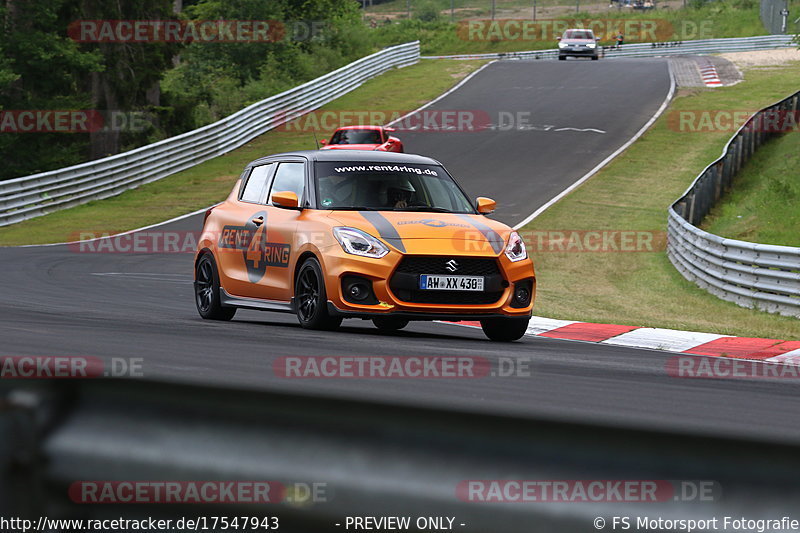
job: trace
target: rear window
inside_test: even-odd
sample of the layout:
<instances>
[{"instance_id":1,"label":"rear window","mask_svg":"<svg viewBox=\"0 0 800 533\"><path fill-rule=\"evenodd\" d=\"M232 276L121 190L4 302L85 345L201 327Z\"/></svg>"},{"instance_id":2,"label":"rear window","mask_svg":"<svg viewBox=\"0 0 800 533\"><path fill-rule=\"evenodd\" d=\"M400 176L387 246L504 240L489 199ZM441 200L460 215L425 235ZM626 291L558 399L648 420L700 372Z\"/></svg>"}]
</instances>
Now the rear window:
<instances>
[{"instance_id":1,"label":"rear window","mask_svg":"<svg viewBox=\"0 0 800 533\"><path fill-rule=\"evenodd\" d=\"M350 129L348 130L340 130L335 133L332 138L330 144L348 145L349 144L382 144L380 131L376 130L358 129Z\"/></svg>"}]
</instances>

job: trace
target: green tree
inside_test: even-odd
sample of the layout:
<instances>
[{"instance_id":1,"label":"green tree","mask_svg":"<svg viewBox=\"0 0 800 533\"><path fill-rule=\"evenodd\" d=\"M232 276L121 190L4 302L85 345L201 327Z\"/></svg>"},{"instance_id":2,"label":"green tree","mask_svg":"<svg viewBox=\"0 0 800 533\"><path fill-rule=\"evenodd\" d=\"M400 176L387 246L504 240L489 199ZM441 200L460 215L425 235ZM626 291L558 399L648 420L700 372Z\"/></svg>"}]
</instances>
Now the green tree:
<instances>
[{"instance_id":1,"label":"green tree","mask_svg":"<svg viewBox=\"0 0 800 533\"><path fill-rule=\"evenodd\" d=\"M101 57L96 52L83 50L66 35L67 24L74 19L77 12L74 0L6 0L0 9L3 26L0 32L0 48L3 58L0 62L0 108L5 111L83 109L89 107L90 102L82 83L91 73L102 69ZM0 150L4 163L0 169L0 179L6 179L81 162L85 158L86 136L81 134L53 133L16 133L5 131L0 136Z\"/></svg>"}]
</instances>

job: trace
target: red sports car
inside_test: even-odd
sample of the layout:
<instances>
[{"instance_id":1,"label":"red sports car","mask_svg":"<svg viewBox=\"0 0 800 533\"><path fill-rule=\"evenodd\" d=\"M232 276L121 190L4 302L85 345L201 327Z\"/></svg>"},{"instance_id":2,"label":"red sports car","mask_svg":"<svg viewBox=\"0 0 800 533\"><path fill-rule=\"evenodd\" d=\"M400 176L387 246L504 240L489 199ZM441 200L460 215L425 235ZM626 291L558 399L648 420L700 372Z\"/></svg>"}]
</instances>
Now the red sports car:
<instances>
[{"instance_id":1,"label":"red sports car","mask_svg":"<svg viewBox=\"0 0 800 533\"><path fill-rule=\"evenodd\" d=\"M404 148L402 142L396 137L389 135L396 130L388 127L365 125L360 125L356 126L349 126L338 128L331 137L330 141L322 140L323 150L336 149L363 150L395 152L404 153Z\"/></svg>"}]
</instances>

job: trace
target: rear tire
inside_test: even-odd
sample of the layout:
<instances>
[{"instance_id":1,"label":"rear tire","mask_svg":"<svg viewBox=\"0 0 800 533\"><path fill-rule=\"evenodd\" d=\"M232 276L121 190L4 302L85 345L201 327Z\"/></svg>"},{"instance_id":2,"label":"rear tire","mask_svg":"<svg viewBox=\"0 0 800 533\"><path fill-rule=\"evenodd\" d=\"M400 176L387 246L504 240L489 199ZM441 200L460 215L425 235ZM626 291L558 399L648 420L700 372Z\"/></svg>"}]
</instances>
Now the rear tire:
<instances>
[{"instance_id":1,"label":"rear tire","mask_svg":"<svg viewBox=\"0 0 800 533\"><path fill-rule=\"evenodd\" d=\"M521 338L526 332L530 317L522 318L496 318L481 320L480 322L484 333L490 340L498 342L506 342L515 341Z\"/></svg>"},{"instance_id":2,"label":"rear tire","mask_svg":"<svg viewBox=\"0 0 800 533\"><path fill-rule=\"evenodd\" d=\"M379 330L387 332L399 331L409 324L409 320L393 317L377 317L372 319L373 323Z\"/></svg>"},{"instance_id":3,"label":"rear tire","mask_svg":"<svg viewBox=\"0 0 800 533\"><path fill-rule=\"evenodd\" d=\"M220 320L227 321L232 319L235 314L237 309L234 307L224 307L221 305L219 276L213 256L207 252L198 260L195 271L195 300L198 312L202 318L212 320Z\"/></svg>"},{"instance_id":4,"label":"rear tire","mask_svg":"<svg viewBox=\"0 0 800 533\"><path fill-rule=\"evenodd\" d=\"M593 60L597 60L600 58L597 56L592 56L591 59Z\"/></svg>"},{"instance_id":5,"label":"rear tire","mask_svg":"<svg viewBox=\"0 0 800 533\"><path fill-rule=\"evenodd\" d=\"M566 60L566 56L560 56L559 55L558 60Z\"/></svg>"},{"instance_id":6,"label":"rear tire","mask_svg":"<svg viewBox=\"0 0 800 533\"><path fill-rule=\"evenodd\" d=\"M327 308L327 298L323 273L320 265L316 258L308 258L302 265L298 273L295 283L295 297L297 318L303 328L315 330L335 330L341 325L342 317L334 317L329 314Z\"/></svg>"}]
</instances>

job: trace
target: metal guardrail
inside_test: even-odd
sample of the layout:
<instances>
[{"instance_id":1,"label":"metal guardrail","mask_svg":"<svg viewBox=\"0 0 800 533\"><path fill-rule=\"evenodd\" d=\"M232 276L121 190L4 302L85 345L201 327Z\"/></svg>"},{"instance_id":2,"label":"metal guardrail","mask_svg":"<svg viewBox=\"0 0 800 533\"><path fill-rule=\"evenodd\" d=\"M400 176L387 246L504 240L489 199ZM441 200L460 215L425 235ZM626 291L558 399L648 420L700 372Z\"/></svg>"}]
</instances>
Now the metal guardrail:
<instances>
[{"instance_id":1,"label":"metal guardrail","mask_svg":"<svg viewBox=\"0 0 800 533\"><path fill-rule=\"evenodd\" d=\"M715 436L699 427L674 433L614 424L559 421L426 406L407 406L298 393L293 394L140 380L0 380L0 428L0 460L5 467L0 477L0 511L37 522L37 518L136 519L211 516L278 516L281 531L343 532L345 516L457 517L453 531L501 533L589 531L596 516L635 516L653 508L665 521L692 517L745 515L750 519L791 515L800 496L796 475L800 465L797 443ZM73 483L91 480L146 481L275 481L289 489L297 483L324 485L321 499L289 491L283 503L221 503L189 505L123 502L110 493L102 504L74 503ZM521 493L499 493L482 501L457 488L470 480L531 480L665 480L675 493L648 503L636 493L595 501L578 495L561 500L529 492L530 500L501 503ZM706 494L681 490L689 480L712 480L715 489Z\"/></svg>"},{"instance_id":2,"label":"metal guardrail","mask_svg":"<svg viewBox=\"0 0 800 533\"><path fill-rule=\"evenodd\" d=\"M797 117L800 110L800 91L754 114L728 142L721 157L709 165L695 180L685 193L668 209L668 257L684 277L722 299L733 302L744 307L756 308L784 315L800 317L800 248L754 243L719 237L696 227L708 213L725 189L730 187L732 179L761 144L776 134L773 127L764 127L791 112Z\"/></svg>"},{"instance_id":3,"label":"metal guardrail","mask_svg":"<svg viewBox=\"0 0 800 533\"><path fill-rule=\"evenodd\" d=\"M158 180L233 150L261 134L317 108L355 89L365 81L390 69L415 64L419 59L419 41L391 47L363 58L309 82L251 105L221 120L198 129L120 154L65 168L0 182L0 227L91 201L111 197L138 186Z\"/></svg>"},{"instance_id":4,"label":"metal guardrail","mask_svg":"<svg viewBox=\"0 0 800 533\"><path fill-rule=\"evenodd\" d=\"M761 50L792 47L793 36L779 35L769 35L744 38L733 38L653 43L625 44L621 48L609 47L603 48L606 59L621 57L655 57L675 55L720 53ZM525 60L558 59L558 49L484 54L472 54L437 56L422 56L421 59L448 59L461 60L484 59L521 59Z\"/></svg>"}]
</instances>

